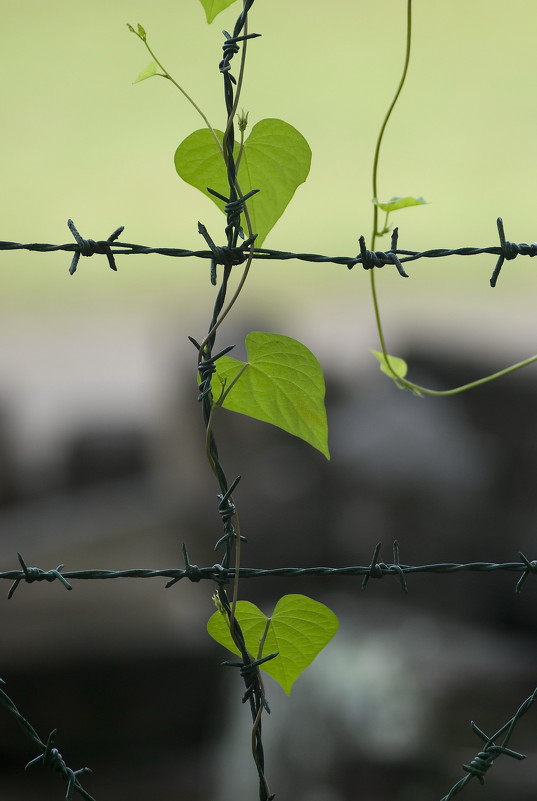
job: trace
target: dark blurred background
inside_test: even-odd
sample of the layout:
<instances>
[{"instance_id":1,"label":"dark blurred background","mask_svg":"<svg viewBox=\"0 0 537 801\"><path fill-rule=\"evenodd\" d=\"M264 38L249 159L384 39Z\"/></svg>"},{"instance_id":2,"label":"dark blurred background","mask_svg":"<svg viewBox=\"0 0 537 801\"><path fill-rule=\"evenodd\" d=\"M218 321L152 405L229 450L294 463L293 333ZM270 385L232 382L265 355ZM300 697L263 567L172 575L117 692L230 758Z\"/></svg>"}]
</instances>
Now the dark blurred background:
<instances>
[{"instance_id":1,"label":"dark blurred background","mask_svg":"<svg viewBox=\"0 0 537 801\"><path fill-rule=\"evenodd\" d=\"M398 390L373 367L352 373L327 369L327 399L332 457L330 463L304 443L269 426L222 410L215 426L228 476L243 475L236 497L247 542L242 564L259 567L368 564L377 540L383 543L381 558L390 562L393 539L400 541L402 563L417 564L445 561L518 561L518 550L535 557L534 422L537 384L529 371L453 399L419 399ZM256 602L269 614L280 594L299 591L328 604L340 618L340 633L297 682L289 699L269 677L265 682L273 714L265 720L267 774L274 791L299 798L435 798L444 794L479 748L469 720L491 733L510 717L535 684L536 587L530 577L519 596L514 592L518 574L499 572L409 576L407 596L394 578L371 583L363 593L360 578L244 579L239 596ZM181 583L166 591L161 579L74 582L71 594L59 584L21 585L3 612L3 674L9 693L43 738L56 726L58 746L71 767L91 766L95 773L83 783L96 798L255 798L255 770L249 755L249 716L238 675L219 665L227 655L204 633L212 609L210 584ZM203 455L203 429L191 371L170 363L176 382L153 428L116 423L81 425L37 468L10 447L9 414L4 417L1 530L1 561L6 570L17 567L15 551L45 570L65 562L66 569L182 566L181 543L186 542L192 562L208 566L217 559L212 546L221 533L215 485ZM6 712L0 716L3 799L57 798L62 780L38 767L23 775L22 766L37 754ZM530 711L512 740L530 759L520 764L503 757L487 782L487 798L502 799L507 791L522 801L534 797L536 786L534 725ZM416 380L437 387L470 381L483 366L472 359L449 361L410 345L403 355L413 364Z\"/></svg>"},{"instance_id":2,"label":"dark blurred background","mask_svg":"<svg viewBox=\"0 0 537 801\"><path fill-rule=\"evenodd\" d=\"M0 569L18 569L17 550L31 566L72 570L182 567L182 543L198 566L215 563L213 547L221 532L216 485L204 457L204 436L196 384L196 352L186 337L203 338L215 298L206 263L160 257L119 257L115 275L101 258L81 259L76 276L68 276L69 254L0 253ZM255 265L234 313L220 331L220 345L241 344L249 330L273 331L300 339L317 355L326 374L331 460L278 429L222 411L215 424L227 476L243 475L236 495L244 534L243 565L258 567L368 564L379 540L386 563L397 538L403 563L518 561L518 551L535 558L536 368L455 398L417 398L396 390L368 351L378 347L366 273L341 267L290 262ZM362 588L357 578L244 580L240 594L270 612L281 594L303 592L329 605L340 618L340 632L296 684L289 699L268 677L265 683L272 713L264 722L267 778L278 797L306 801L427 801L443 797L481 746L469 722L492 734L535 688L536 584L531 576L517 596L515 572L410 576L408 596L391 576ZM123 223L125 242L195 249L199 219L220 244L225 220L206 198L178 180L173 168L174 148L202 122L165 80L131 83L151 59L124 25L142 23L167 68L222 128L221 29L232 29L238 5L231 6L208 28L198 1L96 0L90 7L65 0L1 2L3 34L1 58L0 240L61 243L71 239L65 221L73 217L83 236L101 240ZM225 801L258 797L240 677L220 664L228 656L204 631L213 609L211 585L123 579L112 581L21 585L8 603L3 585L1 675L12 698L44 739L53 728L67 765L94 769L83 783L95 798ZM450 4L415 1L414 50L407 84L385 136L379 175L380 198L422 194L431 205L397 214L401 247L416 249L497 244L496 216L503 216L509 240L532 242L535 235L536 124L534 35L537 7L525 0L453 0ZM299 3L256 0L249 27L263 36L251 44L243 100L251 122L277 116L298 127L313 147L312 173L266 241L266 247L352 256L371 228L371 163L377 132L398 81L404 55L404 1ZM387 269L377 274L389 351L408 360L412 380L441 389L471 381L535 353L534 266L529 258L506 263L496 289L487 286L496 259L485 256L415 263L407 281ZM22 772L37 752L7 712L0 710L1 801L63 798L66 785L39 765ZM537 781L534 711L518 725L511 744L529 757L520 763L502 756L483 788L474 780L464 792L469 799L534 801Z\"/></svg>"}]
</instances>

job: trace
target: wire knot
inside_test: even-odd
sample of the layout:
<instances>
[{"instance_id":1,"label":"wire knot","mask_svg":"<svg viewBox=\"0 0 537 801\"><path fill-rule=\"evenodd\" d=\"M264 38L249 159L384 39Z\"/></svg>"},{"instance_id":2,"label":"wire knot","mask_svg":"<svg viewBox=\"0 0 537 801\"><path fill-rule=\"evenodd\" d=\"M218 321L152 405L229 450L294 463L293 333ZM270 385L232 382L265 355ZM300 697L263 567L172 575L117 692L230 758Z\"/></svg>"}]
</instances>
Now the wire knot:
<instances>
[{"instance_id":1,"label":"wire knot","mask_svg":"<svg viewBox=\"0 0 537 801\"><path fill-rule=\"evenodd\" d=\"M200 380L198 387L200 391L197 400L202 402L211 391L211 380L212 376L216 370L215 361L231 351L235 346L231 344L214 356L208 355L204 358L200 359L198 363L198 369ZM202 347L193 337L189 336L188 338L200 353Z\"/></svg>"},{"instance_id":2,"label":"wire knot","mask_svg":"<svg viewBox=\"0 0 537 801\"><path fill-rule=\"evenodd\" d=\"M80 256L90 257L96 253L106 255L111 269L117 272L114 256L110 246L120 235L124 231L124 226L121 226L114 231L107 240L96 241L91 239L85 239L81 236L76 227L70 218L67 224L76 241L78 248L74 253L69 270L69 274L73 275L76 271Z\"/></svg>"},{"instance_id":3,"label":"wire knot","mask_svg":"<svg viewBox=\"0 0 537 801\"><path fill-rule=\"evenodd\" d=\"M183 543L182 549L185 566L184 573L184 577L188 578L191 582L199 582L203 578L203 574L200 568L196 565L190 563L186 545Z\"/></svg>"},{"instance_id":4,"label":"wire knot","mask_svg":"<svg viewBox=\"0 0 537 801\"><path fill-rule=\"evenodd\" d=\"M381 542L378 542L375 547L371 562L362 583L362 589L365 590L370 579L381 579L389 569L383 562L379 563L377 561L380 552Z\"/></svg>"},{"instance_id":5,"label":"wire knot","mask_svg":"<svg viewBox=\"0 0 537 801\"><path fill-rule=\"evenodd\" d=\"M441 801L449 801L465 787L472 778L477 778L483 785L485 775L498 757L502 755L508 756L517 760L524 760L526 756L507 747L510 738L519 719L531 708L537 697L537 688L520 706L515 715L490 737L481 730L475 722L471 721L471 730L486 744L469 765L462 765L468 775L458 781ZM503 736L502 744L497 745L494 741Z\"/></svg>"},{"instance_id":6,"label":"wire knot","mask_svg":"<svg viewBox=\"0 0 537 801\"><path fill-rule=\"evenodd\" d=\"M223 33L225 40L222 47L223 51L223 57L219 64L219 71L223 74L229 72L231 68L230 60L238 53L240 49L236 38L232 37L228 32L224 30ZM234 78L230 75L229 77L235 82Z\"/></svg>"},{"instance_id":7,"label":"wire knot","mask_svg":"<svg viewBox=\"0 0 537 801\"><path fill-rule=\"evenodd\" d=\"M67 789L65 797L66 801L71 801L74 789L79 789L80 786L77 780L77 776L93 772L87 766L76 771L68 767L58 749L53 746L53 742L58 729L54 729L49 736L43 753L29 762L25 765L25 770L40 762L45 766L50 768L60 773L68 782Z\"/></svg>"},{"instance_id":8,"label":"wire knot","mask_svg":"<svg viewBox=\"0 0 537 801\"><path fill-rule=\"evenodd\" d=\"M394 264L402 277L408 277L397 255L398 228L395 228L392 234L390 251L372 251L366 248L365 239L362 235L359 239L360 249L360 256L355 257L360 260L364 269L368 270L376 268L381 268L386 264ZM348 268L352 269L356 261L349 263Z\"/></svg>"},{"instance_id":9,"label":"wire knot","mask_svg":"<svg viewBox=\"0 0 537 801\"><path fill-rule=\"evenodd\" d=\"M63 564L58 565L57 568L46 571L36 567L28 567L20 553L17 554L23 573L23 577L15 579L8 593L8 598L10 600L22 580L28 583L39 581L46 581L50 582L58 580L65 586L67 590L72 590L72 587L60 571L64 568Z\"/></svg>"},{"instance_id":10,"label":"wire knot","mask_svg":"<svg viewBox=\"0 0 537 801\"><path fill-rule=\"evenodd\" d=\"M232 497L232 493L237 486L242 476L237 476L225 493L218 494L217 496L220 502L218 508L219 513L225 527L232 519L236 513L236 507Z\"/></svg>"},{"instance_id":11,"label":"wire knot","mask_svg":"<svg viewBox=\"0 0 537 801\"><path fill-rule=\"evenodd\" d=\"M216 285L217 281L216 266L219 264L224 266L228 270L235 266L242 264L246 260L247 254L243 251L247 248L255 241L257 234L250 237L239 247L223 246L217 246L212 239L208 232L206 227L200 222L198 222L198 230L207 243L212 253L210 277L212 285ZM231 208L233 217L236 217L231 227L238 227L240 235L243 237L244 235L240 226L240 215L244 209L244 201L260 190L254 190L246 195L234 201L229 201L223 196L213 190L207 189L214 195L227 202L226 207L226 212ZM228 224L226 231L230 227Z\"/></svg>"},{"instance_id":12,"label":"wire knot","mask_svg":"<svg viewBox=\"0 0 537 801\"><path fill-rule=\"evenodd\" d=\"M509 724L503 727L490 738L472 721L472 731L480 737L486 745L468 765L463 765L463 770L478 779L480 784L485 784L485 774L492 766L497 758L503 754L519 760L527 758L524 755L507 747L507 743L509 739L509 734L512 732L513 726ZM529 707L535 698L531 696L520 708L512 721L513 725L517 717L523 714ZM496 745L494 741L505 729L508 729L508 734L504 741L504 745Z\"/></svg>"},{"instance_id":13,"label":"wire knot","mask_svg":"<svg viewBox=\"0 0 537 801\"><path fill-rule=\"evenodd\" d=\"M223 524L224 530L224 535L215 543L214 550L217 550L223 544L237 537L237 531L233 522L236 515L236 507L231 495L241 480L241 476L237 476L225 492L217 495L220 501L218 508ZM239 535L240 541L247 542L246 536Z\"/></svg>"},{"instance_id":14,"label":"wire knot","mask_svg":"<svg viewBox=\"0 0 537 801\"><path fill-rule=\"evenodd\" d=\"M479 752L477 756L471 761L469 765L463 765L463 769L479 780L481 784L484 784L484 777L486 773L493 764L495 758L498 755L490 749L488 752L484 751Z\"/></svg>"},{"instance_id":15,"label":"wire knot","mask_svg":"<svg viewBox=\"0 0 537 801\"><path fill-rule=\"evenodd\" d=\"M211 391L211 380L212 376L216 371L216 367L212 358L208 358L198 362L198 369L200 377L199 389L200 391L197 399L200 403Z\"/></svg>"},{"instance_id":16,"label":"wire knot","mask_svg":"<svg viewBox=\"0 0 537 801\"><path fill-rule=\"evenodd\" d=\"M519 593L525 581L529 575L537 575L537 560L529 561L525 555L521 552L519 552L519 556L521 560L525 565L525 569L523 572L516 585L515 593Z\"/></svg>"},{"instance_id":17,"label":"wire knot","mask_svg":"<svg viewBox=\"0 0 537 801\"><path fill-rule=\"evenodd\" d=\"M213 579L217 584L224 585L229 583L229 579L228 570L220 563L215 563L212 567Z\"/></svg>"},{"instance_id":18,"label":"wire knot","mask_svg":"<svg viewBox=\"0 0 537 801\"><path fill-rule=\"evenodd\" d=\"M497 220L497 225L500 241L500 254L490 280L491 287L495 287L503 265L505 260L513 260L519 255L526 255L533 257L537 255L537 243L530 244L524 243L517 244L506 239L503 225L503 221L500 216Z\"/></svg>"},{"instance_id":19,"label":"wire knot","mask_svg":"<svg viewBox=\"0 0 537 801\"><path fill-rule=\"evenodd\" d=\"M248 662L236 662L226 661L222 663L225 666L235 667L239 669L240 674L246 685L246 691L243 696L242 703L244 703L258 691L260 700L267 713L270 714L270 708L266 699L259 675L259 667L263 664L277 657L280 652L274 652L264 657Z\"/></svg>"},{"instance_id":20,"label":"wire knot","mask_svg":"<svg viewBox=\"0 0 537 801\"><path fill-rule=\"evenodd\" d=\"M393 564L388 565L383 562L377 562L381 547L381 542L378 542L375 547L371 562L362 583L362 589L366 589L368 583L370 579L381 579L387 574L396 574L404 592L408 594L408 590L403 568L400 563L400 559L399 544L397 540L394 540L393 547Z\"/></svg>"},{"instance_id":21,"label":"wire knot","mask_svg":"<svg viewBox=\"0 0 537 801\"><path fill-rule=\"evenodd\" d=\"M236 85L236 80L230 73L231 66L230 61L240 50L238 43L250 39L259 37L261 35L253 33L243 36L231 36L226 30L222 31L225 38L224 43L222 47L223 51L223 57L219 64L219 72L225 75ZM241 26L239 24L239 31Z\"/></svg>"}]
</instances>

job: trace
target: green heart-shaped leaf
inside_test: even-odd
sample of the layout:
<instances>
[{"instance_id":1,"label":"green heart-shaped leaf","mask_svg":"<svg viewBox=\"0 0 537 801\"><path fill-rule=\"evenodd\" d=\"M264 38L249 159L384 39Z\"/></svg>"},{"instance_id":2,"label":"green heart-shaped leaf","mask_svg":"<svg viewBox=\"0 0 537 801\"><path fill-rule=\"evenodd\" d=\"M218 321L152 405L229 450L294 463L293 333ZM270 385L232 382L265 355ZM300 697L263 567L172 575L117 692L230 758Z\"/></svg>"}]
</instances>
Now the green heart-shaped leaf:
<instances>
[{"instance_id":1,"label":"green heart-shaped leaf","mask_svg":"<svg viewBox=\"0 0 537 801\"><path fill-rule=\"evenodd\" d=\"M243 195L254 189L261 190L246 203L252 220L253 231L257 233L256 246L260 247L269 232L283 213L299 185L306 180L311 165L311 151L305 138L292 126L279 119L265 119L255 124L245 142L238 170L238 181ZM230 196L226 169L222 155L209 129L200 129L188 136L177 148L174 159L176 170L181 178L204 193L223 211L225 204L208 192L207 187L215 190L225 197ZM215 130L218 139L222 144L223 132ZM240 144L236 143L234 158L238 158Z\"/></svg>"},{"instance_id":2,"label":"green heart-shaped leaf","mask_svg":"<svg viewBox=\"0 0 537 801\"><path fill-rule=\"evenodd\" d=\"M216 375L223 388L224 396L221 405L226 408L275 425L307 442L319 450L329 459L327 417L324 403L325 389L324 377L319 363L311 351L298 341L282 335L260 332L252 332L245 337L248 361L244 362L225 356L216 361ZM213 378L213 391L217 403L218 385Z\"/></svg>"},{"instance_id":3,"label":"green heart-shaped leaf","mask_svg":"<svg viewBox=\"0 0 537 801\"><path fill-rule=\"evenodd\" d=\"M306 596L292 594L282 597L278 602L271 617L267 618L257 606L247 601L238 601L235 613L243 634L248 651L254 659L277 652L278 656L264 663L261 668L278 682L288 695L295 681L333 637L338 628L338 620L335 614L325 605ZM226 616L218 611L213 614L208 623L207 630L211 637L234 653L241 655L231 638ZM259 653L260 645L266 630L266 635L261 653Z\"/></svg>"},{"instance_id":4,"label":"green heart-shaped leaf","mask_svg":"<svg viewBox=\"0 0 537 801\"><path fill-rule=\"evenodd\" d=\"M218 14L237 0L200 0L201 3L206 13L207 23L211 23Z\"/></svg>"}]
</instances>

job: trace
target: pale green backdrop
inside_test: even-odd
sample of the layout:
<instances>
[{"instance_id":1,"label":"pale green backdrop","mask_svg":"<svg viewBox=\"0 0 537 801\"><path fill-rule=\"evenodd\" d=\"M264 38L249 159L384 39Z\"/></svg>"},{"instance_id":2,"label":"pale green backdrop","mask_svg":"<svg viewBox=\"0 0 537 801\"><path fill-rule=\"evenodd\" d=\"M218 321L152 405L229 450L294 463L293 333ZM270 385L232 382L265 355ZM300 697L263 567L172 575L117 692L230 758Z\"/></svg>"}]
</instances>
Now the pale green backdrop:
<instances>
[{"instance_id":1,"label":"pale green backdrop","mask_svg":"<svg viewBox=\"0 0 537 801\"><path fill-rule=\"evenodd\" d=\"M196 221L203 220L217 241L223 241L224 219L209 200L179 180L172 165L175 147L203 122L170 83L157 77L133 86L133 80L150 60L141 43L125 26L142 22L160 59L221 128L225 116L218 68L223 28L231 28L240 6L234 3L208 27L198 0L92 2L19 0L16 4L3 2L0 83L3 110L1 134L0 239L16 241L69 242L66 220L72 216L84 237L104 238L123 223L125 240L156 246L203 247ZM413 54L407 83L386 134L379 173L380 199L407 194L423 195L431 205L397 213L401 246L412 249L496 244L496 216L504 217L507 236L517 242L536 240L535 179L537 172L537 56L533 43L537 6L525 0L513 0L507 8L497 0L455 0L449 3L415 0ZM266 241L266 247L344 255L356 254L360 233L369 239L371 228L371 161L378 128L399 80L404 54L405 0L311 2L279 0L257 0L249 27L263 36L250 44L243 103L252 123L264 117L280 117L296 126L311 143L313 159L310 177ZM166 327L190 358L187 334L202 335L215 292L208 282L208 263L153 256L118 258L119 274L109 271L103 258L82 259L76 277L68 276L69 254L0 253L0 331L15 353L20 330L39 347L52 329L60 340L85 326L89 341L96 331L128 332L143 324ZM533 297L536 264L527 258L507 265L495 291L487 285L496 259L487 256L416 263L407 281L387 269L378 277L389 347L396 354L409 338L425 338L448 350L494 343L489 366L494 369L535 352ZM377 344L368 292L368 277L362 270L291 262L256 265L237 310L256 325L296 314L282 332L304 337L311 347L363 361Z\"/></svg>"},{"instance_id":2,"label":"pale green backdrop","mask_svg":"<svg viewBox=\"0 0 537 801\"><path fill-rule=\"evenodd\" d=\"M182 138L203 123L170 84L158 78L133 87L132 81L149 60L140 42L127 31L126 22L142 22L165 65L201 104L215 125L222 125L223 109L218 64L223 27L231 28L239 7L235 3L208 26L197 0L170 2L74 2L22 0L16 4L3 2L0 86L3 108L1 138L1 239L69 241L65 220L71 215L87 237L106 237L116 225L124 224L128 241L194 247L200 244L195 222L202 218L215 233L223 220L208 201L178 179L173 169L172 154ZM504 216L508 236L517 241L535 238L534 187L537 162L535 85L537 58L532 40L537 8L526 0L509 3L458 0L450 3L415 1L414 51L407 85L386 136L380 172L380 195L422 194L432 205L398 214L402 244L414 248L494 243L496 215ZM258 0L251 14L251 28L264 36L251 44L244 100L253 122L265 116L280 117L298 127L311 144L314 158L310 177L270 237L267 246L345 253L356 252L359 233L370 234L371 160L375 137L384 111L398 81L403 58L405 5L404 0L297 2ZM109 275L97 261L85 263L75 280L64 275L68 256L2 255L1 259L2 311L12 304L82 304L96 294L107 303L149 299L168 302L170 287L197 294L206 291L205 281L195 281L199 266L157 258L120 260L120 276ZM305 268L290 264L260 269L251 291L285 292L280 275L302 277ZM529 263L517 263L495 291L506 294L521 280L531 289L533 270ZM424 273L442 274L444 289L457 268L428 264L413 271L422 281ZM465 275L479 275L479 287L486 287L490 258L465 265ZM308 267L318 284L335 270ZM365 276L355 276L344 288L365 289ZM418 290L416 279L397 289L403 297ZM343 291L339 280L333 280L336 297ZM459 280L449 293L461 292Z\"/></svg>"}]
</instances>

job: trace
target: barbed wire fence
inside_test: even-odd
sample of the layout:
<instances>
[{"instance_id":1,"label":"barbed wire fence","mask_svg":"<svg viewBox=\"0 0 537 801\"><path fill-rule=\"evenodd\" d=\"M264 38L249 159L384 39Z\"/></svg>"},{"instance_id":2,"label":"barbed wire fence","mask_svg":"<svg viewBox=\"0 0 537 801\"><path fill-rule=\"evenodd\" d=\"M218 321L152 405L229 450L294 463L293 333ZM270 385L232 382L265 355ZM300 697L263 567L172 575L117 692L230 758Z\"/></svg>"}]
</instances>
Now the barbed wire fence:
<instances>
[{"instance_id":1,"label":"barbed wire fence","mask_svg":"<svg viewBox=\"0 0 537 801\"><path fill-rule=\"evenodd\" d=\"M254 247L252 259L264 261L282 261L294 259L314 263L328 263L342 265L350 269L359 264L366 270L393 265L402 277L409 277L402 264L424 259L434 259L452 256L469 256L490 254L498 257L489 282L492 287L496 286L504 261L515 259L518 255L533 257L537 255L537 243L515 243L506 239L503 221L499 216L496 221L501 244L485 247L437 248L424 251L412 251L398 248L398 227L393 230L390 250L384 251L367 249L365 237L359 236L360 253L355 256L328 256L320 254L294 252ZM67 224L76 242L61 244L0 242L0 251L26 250L43 253L62 251L74 253L68 270L71 275L75 273L81 256L91 257L96 254L105 255L111 269L117 272L116 256L157 254L174 258L199 258L211 261L211 276L213 277L216 266L232 267L242 265L249 256L250 242L246 240L239 244L220 247L214 244L205 227L198 222L198 229L209 245L210 250L193 250L164 247L154 247L117 241L125 227L120 226L105 240L83 239L72 220L68 220Z\"/></svg>"},{"instance_id":2,"label":"barbed wire fence","mask_svg":"<svg viewBox=\"0 0 537 801\"><path fill-rule=\"evenodd\" d=\"M365 590L370 580L393 576L397 578L404 592L408 592L406 576L416 574L450 574L466 572L487 573L501 571L521 573L516 583L515 592L520 593L524 583L529 575L537 575L537 560L530 561L523 553L519 552L520 561L499 563L492 562L444 563L417 565L408 565L400 562L399 545L396 540L393 545L393 562L386 563L378 560L382 543L377 543L370 565L335 567L280 567L265 569L242 567L237 571L232 567L226 568L220 563L202 567L190 563L187 550L183 545L184 568L111 570L91 569L76 571L64 571L64 565L60 564L56 568L45 570L38 567L27 566L22 556L18 554L20 569L0 572L0 578L13 582L7 596L10 600L21 583L50 582L59 581L68 591L73 589L71 581L154 578L167 579L166 589L184 579L197 583L203 580L227 584L237 577L241 579L279 577L363 577L361 588Z\"/></svg>"},{"instance_id":3,"label":"barbed wire fence","mask_svg":"<svg viewBox=\"0 0 537 801\"><path fill-rule=\"evenodd\" d=\"M238 552L242 538L233 495L241 476L229 481L222 465L211 423L214 404L211 383L216 361L234 347L228 346L215 353L216 335L224 312L229 280L234 268L258 260L295 260L342 265L350 269L360 264L366 271L392 265L402 277L409 277L403 265L422 259L489 254L498 257L489 282L495 287L504 263L519 256L537 256L537 244L515 243L506 239L502 218L496 219L500 243L489 247L440 248L423 251L406 250L398 247L399 228L394 229L388 251L368 250L364 236L359 237L359 253L354 256L332 256L255 248L255 234L251 229L245 202L254 192L241 196L238 190L235 156L234 116L236 108L236 81L231 72L231 60L249 40L259 36L247 33L248 13L255 0L243 0L243 8L231 35L224 31L223 57L219 65L223 80L228 124L223 143L229 183L229 197L224 198L227 218L225 246L217 246L202 223L198 223L198 230L209 248L204 250L152 247L119 241L124 227L119 227L105 240L84 239L70 219L67 223L75 241L62 244L0 242L0 251L26 250L42 253L63 251L73 254L68 273L75 274L82 256L104 255L110 268L117 271L116 257L156 254L174 258L197 258L210 261L210 283L217 284L217 266L224 267L206 338L200 343L189 337L198 352L199 396L206 432L206 445L208 460L219 487L218 508L224 532L216 543L215 550L223 549L221 559L213 565L200 567L190 562L186 546L183 547L184 568L65 571L63 563L50 570L28 565L19 553L19 568L0 572L0 578L11 582L7 596L11 599L22 583L59 582L69 591L74 588L71 582L94 580L156 578L166 579L165 589L184 579L194 582L207 580L215 584L218 600L228 618L231 636L241 655L241 662L226 663L238 668L245 685L243 701L249 704L253 723L252 752L259 779L259 801L272 801L274 794L270 792L266 777L261 722L263 712L270 712L259 671L260 665L278 654L271 654L256 661L249 653L228 592L228 587L243 579L277 576L295 577L310 576L362 578L361 587L365 590L371 580L395 576L404 592L408 592L407 577L419 573L448 574L467 572L483 573L504 571L518 574L515 590L519 594L528 576L537 574L537 560L531 560L519 551L519 561L499 563L491 562L445 563L414 565L401 563L399 543L393 542L391 563L380 560L381 544L376 544L370 564L344 567L283 567L257 569L239 566ZM525 759L523 754L508 747L518 721L527 713L537 698L537 687L511 718L489 737L472 721L472 730L483 742L482 748L464 769L466 774L441 800L448 801L464 789L474 777L482 783L497 757L504 755L519 760ZM67 765L55 744L56 729L42 739L5 690L0 687L0 702L32 741L39 753L26 765L26 769L41 764L59 773L67 784L65 799L71 801L75 792L88 801L95 800L81 785L79 778L92 771L86 767L74 770ZM241 215L246 217L250 235L245 239L241 226Z\"/></svg>"}]
</instances>

